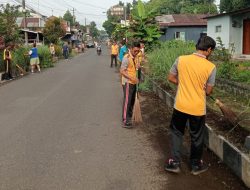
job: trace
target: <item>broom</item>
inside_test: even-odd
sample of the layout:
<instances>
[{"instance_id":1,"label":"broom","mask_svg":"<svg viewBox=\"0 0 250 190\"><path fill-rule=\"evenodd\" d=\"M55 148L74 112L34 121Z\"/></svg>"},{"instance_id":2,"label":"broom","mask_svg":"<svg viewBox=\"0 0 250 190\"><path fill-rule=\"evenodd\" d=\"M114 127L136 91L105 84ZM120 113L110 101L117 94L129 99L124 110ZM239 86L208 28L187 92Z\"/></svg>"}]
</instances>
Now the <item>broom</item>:
<instances>
[{"instance_id":1,"label":"broom","mask_svg":"<svg viewBox=\"0 0 250 190\"><path fill-rule=\"evenodd\" d=\"M213 96L209 96L214 102L215 100L215 104L218 105L218 106L223 114L225 118L228 122L234 126L238 124L239 120L236 114L229 108L225 105L219 100L214 98Z\"/></svg>"},{"instance_id":2,"label":"broom","mask_svg":"<svg viewBox=\"0 0 250 190\"><path fill-rule=\"evenodd\" d=\"M132 119L132 123L135 125L139 125L138 124L142 123L142 118L140 105L139 96L138 87L138 83L136 86L136 94L135 101L133 109ZM138 70L137 72L137 77L138 75Z\"/></svg>"}]
</instances>

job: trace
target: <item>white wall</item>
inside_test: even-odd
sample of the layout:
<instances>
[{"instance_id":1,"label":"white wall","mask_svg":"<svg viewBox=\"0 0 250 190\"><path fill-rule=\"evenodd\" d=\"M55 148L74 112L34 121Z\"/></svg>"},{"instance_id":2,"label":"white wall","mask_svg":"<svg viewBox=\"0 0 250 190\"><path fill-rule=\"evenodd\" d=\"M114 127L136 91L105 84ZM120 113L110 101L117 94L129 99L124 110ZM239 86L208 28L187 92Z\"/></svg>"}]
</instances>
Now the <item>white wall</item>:
<instances>
[{"instance_id":1,"label":"white wall","mask_svg":"<svg viewBox=\"0 0 250 190\"><path fill-rule=\"evenodd\" d=\"M212 37L215 41L217 37L220 37L222 41L223 45L224 43L225 48L229 48L229 45L230 41L229 41L231 21L229 16L225 15L225 16L210 18L208 19L207 26L207 35L211 37ZM221 24L221 32L216 32L216 26L220 26Z\"/></svg>"},{"instance_id":2,"label":"white wall","mask_svg":"<svg viewBox=\"0 0 250 190\"><path fill-rule=\"evenodd\" d=\"M229 40L232 45L233 43L233 45L235 49L234 56L238 56L238 55L242 54L243 50L243 22L242 17L234 17L234 15L231 19L230 24L231 22L230 27L231 25ZM233 22L237 22L237 26L232 27Z\"/></svg>"}]
</instances>

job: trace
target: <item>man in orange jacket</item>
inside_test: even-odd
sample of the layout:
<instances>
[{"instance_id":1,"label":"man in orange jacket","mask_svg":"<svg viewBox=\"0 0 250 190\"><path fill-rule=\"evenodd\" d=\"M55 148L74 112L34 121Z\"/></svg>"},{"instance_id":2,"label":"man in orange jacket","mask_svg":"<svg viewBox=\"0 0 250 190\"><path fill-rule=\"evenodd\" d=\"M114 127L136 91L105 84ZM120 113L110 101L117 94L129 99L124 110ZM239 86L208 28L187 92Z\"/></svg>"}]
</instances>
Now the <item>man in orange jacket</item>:
<instances>
[{"instance_id":1,"label":"man in orange jacket","mask_svg":"<svg viewBox=\"0 0 250 190\"><path fill-rule=\"evenodd\" d=\"M119 47L116 42L117 41L114 41L111 47L111 63L110 67L113 67L113 60L115 60L115 67L117 67L117 58L119 51Z\"/></svg>"},{"instance_id":2,"label":"man in orange jacket","mask_svg":"<svg viewBox=\"0 0 250 190\"><path fill-rule=\"evenodd\" d=\"M122 76L122 83L124 95L123 107L122 116L123 123L125 128L131 128L132 123L131 121L134 103L135 103L136 89L136 85L139 81L136 75L137 66L136 63L135 59L140 50L140 45L138 42L134 42L129 50L128 54L125 55L122 61L122 66L121 64L120 72Z\"/></svg>"}]
</instances>

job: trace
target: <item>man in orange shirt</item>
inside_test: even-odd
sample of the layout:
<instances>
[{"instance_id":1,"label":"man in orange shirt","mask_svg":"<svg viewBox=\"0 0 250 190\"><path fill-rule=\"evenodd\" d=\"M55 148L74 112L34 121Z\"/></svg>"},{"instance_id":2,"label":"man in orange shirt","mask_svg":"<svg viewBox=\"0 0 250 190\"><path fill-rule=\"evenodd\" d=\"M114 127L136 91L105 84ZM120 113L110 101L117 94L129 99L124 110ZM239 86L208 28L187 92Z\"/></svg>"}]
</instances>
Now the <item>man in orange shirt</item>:
<instances>
[{"instance_id":1,"label":"man in orange shirt","mask_svg":"<svg viewBox=\"0 0 250 190\"><path fill-rule=\"evenodd\" d=\"M180 172L181 150L182 143L186 125L189 125L189 129L191 140L190 162L193 175L197 175L205 171L209 168L203 163L202 158L204 140L206 107L206 96L211 95L215 81L216 69L214 64L207 60L210 55L216 46L216 42L210 37L206 36L199 39L196 45L197 52L191 55L179 56L172 67L168 76L169 81L177 85L178 89L177 90L172 118L170 126L172 157L165 166L165 170L171 172L178 173Z\"/></svg>"},{"instance_id":2,"label":"man in orange shirt","mask_svg":"<svg viewBox=\"0 0 250 190\"><path fill-rule=\"evenodd\" d=\"M140 50L140 45L138 42L134 42L130 48L129 47L129 52L123 57L122 64L120 70L120 72L122 76L122 83L124 95L123 106L122 117L123 123L125 128L131 128L132 123L131 121L134 103L135 103L136 89L136 85L139 81L136 75L137 66L135 60L136 57Z\"/></svg>"},{"instance_id":3,"label":"man in orange shirt","mask_svg":"<svg viewBox=\"0 0 250 190\"><path fill-rule=\"evenodd\" d=\"M117 41L114 41L111 47L111 63L110 67L113 67L113 60L115 60L115 67L117 67L117 58L119 51L119 47L116 42Z\"/></svg>"}]
</instances>

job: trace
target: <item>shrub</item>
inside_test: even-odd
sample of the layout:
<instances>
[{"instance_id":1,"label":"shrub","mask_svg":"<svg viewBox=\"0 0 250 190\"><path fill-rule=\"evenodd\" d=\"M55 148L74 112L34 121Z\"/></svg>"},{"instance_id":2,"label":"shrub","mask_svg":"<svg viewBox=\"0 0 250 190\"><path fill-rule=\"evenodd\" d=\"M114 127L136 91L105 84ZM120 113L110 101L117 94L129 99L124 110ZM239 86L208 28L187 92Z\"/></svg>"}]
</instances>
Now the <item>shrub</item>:
<instances>
[{"instance_id":1,"label":"shrub","mask_svg":"<svg viewBox=\"0 0 250 190\"><path fill-rule=\"evenodd\" d=\"M60 57L62 57L62 47L59 45L54 45L55 49L55 56Z\"/></svg>"},{"instance_id":2,"label":"shrub","mask_svg":"<svg viewBox=\"0 0 250 190\"><path fill-rule=\"evenodd\" d=\"M23 47L19 47L14 50L12 54L13 58L12 56L13 61L13 65L16 64L17 64L23 68L24 70L28 71L29 69L29 61L30 59L28 55L29 49L30 48L26 47L22 46Z\"/></svg>"},{"instance_id":3,"label":"shrub","mask_svg":"<svg viewBox=\"0 0 250 190\"><path fill-rule=\"evenodd\" d=\"M152 52L148 53L149 66L150 74L149 72L150 77L163 83L167 83L166 77L169 72L169 71L176 59L177 58L181 55L185 55L194 52L195 48L195 44L192 42L185 42L178 40L171 40L173 41L162 42L159 47L154 49Z\"/></svg>"},{"instance_id":4,"label":"shrub","mask_svg":"<svg viewBox=\"0 0 250 190\"><path fill-rule=\"evenodd\" d=\"M232 78L235 73L237 69L234 63L229 61L230 62L225 62L218 64L217 65L217 75L218 77L228 79L232 79Z\"/></svg>"},{"instance_id":5,"label":"shrub","mask_svg":"<svg viewBox=\"0 0 250 190\"><path fill-rule=\"evenodd\" d=\"M38 53L40 61L40 64L42 68L54 67L52 66L54 66L52 62L52 59L49 48L46 46L39 46L38 49Z\"/></svg>"}]
</instances>

